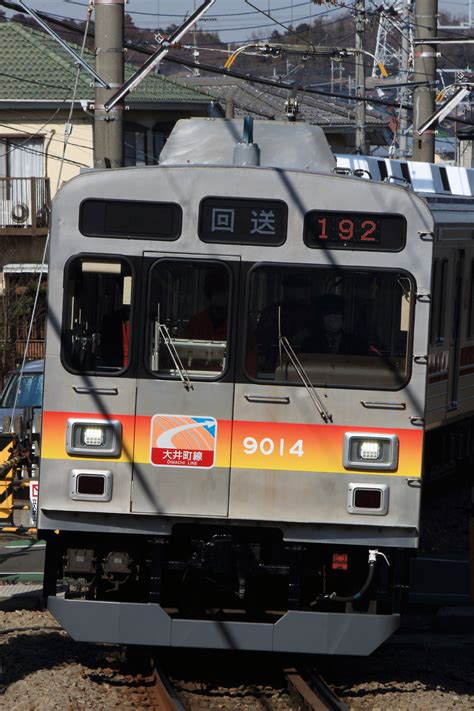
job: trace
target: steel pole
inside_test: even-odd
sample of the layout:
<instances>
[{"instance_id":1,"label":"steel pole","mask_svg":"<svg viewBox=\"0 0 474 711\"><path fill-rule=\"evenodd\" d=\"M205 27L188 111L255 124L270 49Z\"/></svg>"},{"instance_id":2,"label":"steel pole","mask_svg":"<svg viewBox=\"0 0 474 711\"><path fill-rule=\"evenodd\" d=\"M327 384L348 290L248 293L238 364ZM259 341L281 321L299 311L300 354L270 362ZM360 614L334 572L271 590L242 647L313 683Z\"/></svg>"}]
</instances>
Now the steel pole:
<instances>
[{"instance_id":1,"label":"steel pole","mask_svg":"<svg viewBox=\"0 0 474 711\"><path fill-rule=\"evenodd\" d=\"M105 102L113 96L124 83L124 0L95 0L95 30L96 70L99 75L109 83L110 89L105 89L96 84L95 89L94 134L94 167L99 168L117 168L123 166L123 118L124 104L120 103L107 113L104 108Z\"/></svg>"},{"instance_id":2,"label":"steel pole","mask_svg":"<svg viewBox=\"0 0 474 711\"><path fill-rule=\"evenodd\" d=\"M415 46L415 64L414 81L432 82L431 86L420 86L415 88L413 100L413 160L427 162L434 162L435 152L435 130L427 130L420 136L416 130L435 112L435 97L436 89L434 83L436 79L436 45L428 44ZM416 39L428 40L437 37L438 0L416 0L415 11L415 19Z\"/></svg>"}]
</instances>

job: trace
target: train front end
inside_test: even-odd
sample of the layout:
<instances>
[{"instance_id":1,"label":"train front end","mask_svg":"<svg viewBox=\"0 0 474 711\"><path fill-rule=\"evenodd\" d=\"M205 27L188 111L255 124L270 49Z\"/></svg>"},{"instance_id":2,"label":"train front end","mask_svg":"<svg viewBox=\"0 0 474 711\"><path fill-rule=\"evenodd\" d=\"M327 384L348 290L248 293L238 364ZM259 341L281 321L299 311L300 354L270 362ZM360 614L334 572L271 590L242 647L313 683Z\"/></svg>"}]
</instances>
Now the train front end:
<instances>
[{"instance_id":1,"label":"train front end","mask_svg":"<svg viewBox=\"0 0 474 711\"><path fill-rule=\"evenodd\" d=\"M255 145L237 121L180 121L158 167L90 172L71 181L59 193L53 209L39 516L40 535L47 540L45 590L51 612L76 640L143 645L366 655L397 629L407 582L407 564L418 543L433 221L426 205L407 189L338 173L321 129L309 126L260 122L255 128Z\"/></svg>"}]
</instances>

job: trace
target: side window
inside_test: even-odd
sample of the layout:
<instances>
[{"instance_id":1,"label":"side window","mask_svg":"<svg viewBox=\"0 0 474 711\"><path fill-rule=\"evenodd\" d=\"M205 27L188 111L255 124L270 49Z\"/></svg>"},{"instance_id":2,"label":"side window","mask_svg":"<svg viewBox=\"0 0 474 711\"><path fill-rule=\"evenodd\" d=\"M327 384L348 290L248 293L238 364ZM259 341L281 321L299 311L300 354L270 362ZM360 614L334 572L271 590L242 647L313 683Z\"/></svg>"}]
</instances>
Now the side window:
<instances>
[{"instance_id":1,"label":"side window","mask_svg":"<svg viewBox=\"0 0 474 711\"><path fill-rule=\"evenodd\" d=\"M469 306L467 328L467 332L466 337L470 338L474 337L474 258L471 262L470 278L469 295L470 295L469 302Z\"/></svg>"},{"instance_id":2,"label":"side window","mask_svg":"<svg viewBox=\"0 0 474 711\"><path fill-rule=\"evenodd\" d=\"M444 259L436 260L434 268L433 295L430 335L430 342L434 345L444 344L445 336L446 290L447 286L448 266L448 259Z\"/></svg>"},{"instance_id":3,"label":"side window","mask_svg":"<svg viewBox=\"0 0 474 711\"><path fill-rule=\"evenodd\" d=\"M159 260L152 268L148 301L148 317L149 331L147 364L151 371L161 377L182 379L185 373L194 378L217 378L224 372L227 360L230 313L231 277L229 269L222 263L201 261L173 260Z\"/></svg>"},{"instance_id":4,"label":"side window","mask_svg":"<svg viewBox=\"0 0 474 711\"><path fill-rule=\"evenodd\" d=\"M132 273L130 264L123 259L106 260L92 256L76 258L67 266L62 354L66 367L74 371L95 373L107 375L125 369L129 363L130 341L130 313L132 302Z\"/></svg>"}]
</instances>

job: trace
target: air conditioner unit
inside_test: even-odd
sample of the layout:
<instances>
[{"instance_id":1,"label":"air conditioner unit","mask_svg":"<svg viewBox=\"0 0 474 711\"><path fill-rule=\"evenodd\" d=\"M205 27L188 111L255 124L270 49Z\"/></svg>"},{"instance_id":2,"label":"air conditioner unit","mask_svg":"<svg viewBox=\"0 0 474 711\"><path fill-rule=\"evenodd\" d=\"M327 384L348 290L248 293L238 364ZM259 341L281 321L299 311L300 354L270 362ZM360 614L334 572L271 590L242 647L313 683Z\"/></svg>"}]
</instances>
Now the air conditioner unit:
<instances>
[{"instance_id":1,"label":"air conditioner unit","mask_svg":"<svg viewBox=\"0 0 474 711\"><path fill-rule=\"evenodd\" d=\"M30 209L26 203L18 200L0 200L0 226L6 227L7 226L16 226L23 225L27 222L30 215Z\"/></svg>"}]
</instances>

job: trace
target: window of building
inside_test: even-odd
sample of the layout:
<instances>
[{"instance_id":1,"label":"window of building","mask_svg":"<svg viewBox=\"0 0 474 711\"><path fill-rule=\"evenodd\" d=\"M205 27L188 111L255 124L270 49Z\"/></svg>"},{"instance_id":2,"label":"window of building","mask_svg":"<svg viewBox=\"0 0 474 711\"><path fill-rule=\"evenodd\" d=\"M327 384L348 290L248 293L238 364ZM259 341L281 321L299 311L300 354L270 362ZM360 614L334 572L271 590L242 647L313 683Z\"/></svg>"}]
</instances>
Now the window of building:
<instances>
[{"instance_id":1,"label":"window of building","mask_svg":"<svg viewBox=\"0 0 474 711\"><path fill-rule=\"evenodd\" d=\"M251 352L256 348L256 379L260 381L301 383L294 361L288 352L288 346L315 385L376 389L398 389L407 382L409 375L413 290L412 278L405 273L389 271L338 269L324 267L282 266L262 265L251 270L249 274L248 332L247 337L247 365L251 360Z\"/></svg>"},{"instance_id":2,"label":"window of building","mask_svg":"<svg viewBox=\"0 0 474 711\"><path fill-rule=\"evenodd\" d=\"M193 262L186 260L179 261L163 259L156 262L152 268L148 304L149 343L148 348L148 366L158 377L181 378L187 374L195 378L215 378L223 373L227 364L230 308L231 276L229 269L222 263L203 261Z\"/></svg>"},{"instance_id":3,"label":"window of building","mask_svg":"<svg viewBox=\"0 0 474 711\"><path fill-rule=\"evenodd\" d=\"M44 142L42 137L27 137L22 138L0 137L0 178L7 178L7 180L0 180L0 224L24 224L31 214L32 206L31 181L24 178L44 178L45 174L44 157ZM37 190L36 201L37 207L44 203L43 184L35 186Z\"/></svg>"},{"instance_id":4,"label":"window of building","mask_svg":"<svg viewBox=\"0 0 474 711\"><path fill-rule=\"evenodd\" d=\"M129 364L131 351L130 326L133 286L132 281L132 269L128 262L119 258L111 260L100 259L94 256L85 256L72 260L67 269L65 306L62 353L66 367L77 372L92 372L105 375L124 370Z\"/></svg>"},{"instance_id":5,"label":"window of building","mask_svg":"<svg viewBox=\"0 0 474 711\"><path fill-rule=\"evenodd\" d=\"M147 137L147 131L146 127L132 123L125 123L123 133L124 155L124 166L141 166L153 163L153 152L149 153L149 149Z\"/></svg>"},{"instance_id":6,"label":"window of building","mask_svg":"<svg viewBox=\"0 0 474 711\"><path fill-rule=\"evenodd\" d=\"M27 137L22 138L0 137L0 177L20 178L31 177L45 177L44 158L44 139L41 137Z\"/></svg>"}]
</instances>

